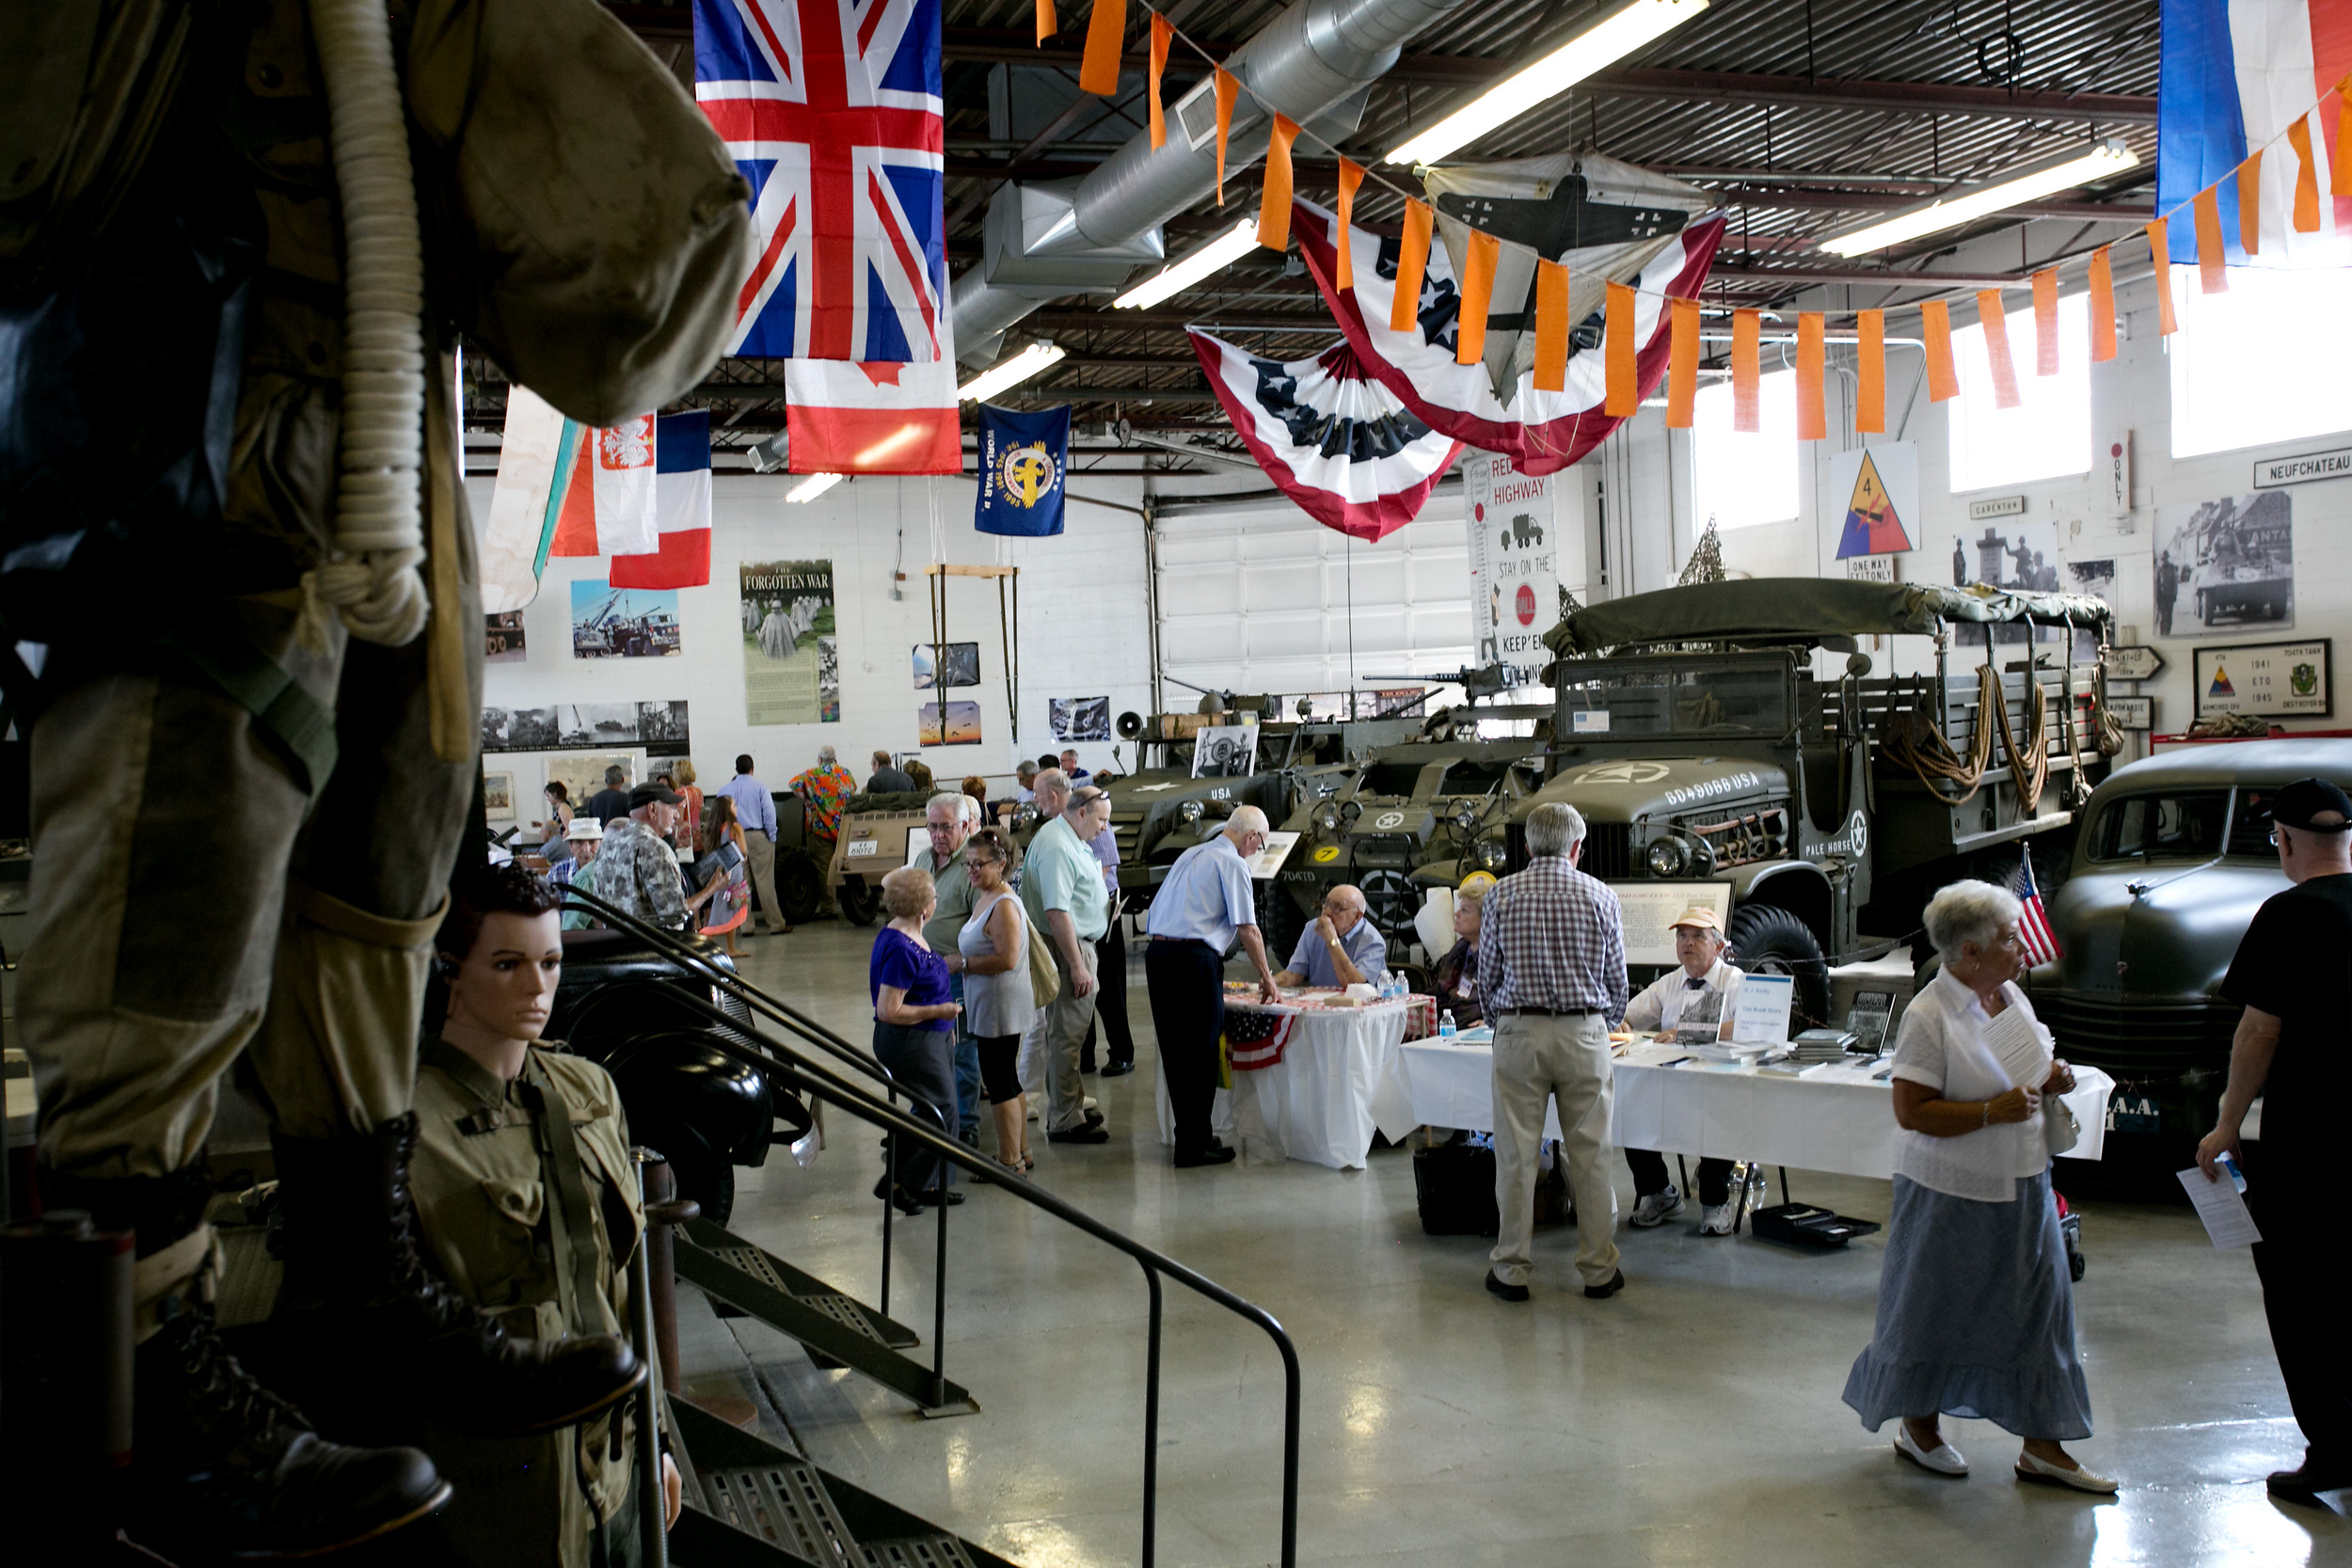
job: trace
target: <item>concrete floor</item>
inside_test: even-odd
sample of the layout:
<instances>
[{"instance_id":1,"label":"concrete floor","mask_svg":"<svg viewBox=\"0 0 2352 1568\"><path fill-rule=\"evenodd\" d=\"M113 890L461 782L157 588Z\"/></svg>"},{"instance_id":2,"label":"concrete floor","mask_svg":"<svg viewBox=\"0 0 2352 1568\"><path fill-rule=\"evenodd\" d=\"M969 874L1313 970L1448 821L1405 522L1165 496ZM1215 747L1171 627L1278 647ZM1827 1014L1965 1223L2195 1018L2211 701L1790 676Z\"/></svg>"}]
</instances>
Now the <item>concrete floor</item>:
<instances>
[{"instance_id":1,"label":"concrete floor","mask_svg":"<svg viewBox=\"0 0 2352 1568\"><path fill-rule=\"evenodd\" d=\"M1175 1172L1151 1123L1154 1057L1139 960L1128 977L1142 1068L1095 1087L1115 1138L1106 1148L1056 1148L1032 1133L1039 1182L1263 1306L1293 1334L1304 1371L1301 1563L1842 1564L2352 1564L2352 1533L2341 1513L2275 1505L2260 1478L2300 1458L2247 1257L2215 1252L2186 1208L2084 1197L2089 1275L2075 1295L2099 1434L2073 1451L2126 1484L2112 1502L2014 1482L2015 1440L1986 1422L1947 1422L1977 1473L1947 1481L1899 1462L1838 1400L1849 1365L1870 1335L1883 1237L1828 1255L1694 1235L1695 1211L1656 1231L1620 1231L1629 1288L1605 1304L1577 1294L1569 1230L1538 1230L1534 1301L1506 1306L1481 1290L1487 1242L1421 1233L1407 1153L1382 1150L1359 1173L1292 1164ZM1001 1193L979 1187L951 1217L947 1369L983 1406L978 1416L928 1421L850 1373L817 1371L793 1344L754 1323L732 1326L800 1440L825 1467L1031 1568L1138 1561L1146 1289L1132 1262ZM1158 1535L1161 1564L1271 1564L1279 1556L1280 1364L1264 1334L1172 1286L1167 1321ZM806 1171L784 1156L745 1179L733 1228L871 1302L880 1234L875 1141L835 1116L831 1148ZM747 943L746 974L863 1042L868 932L826 922ZM931 1221L900 1232L894 1314L930 1335ZM1885 1182L1796 1174L1795 1196L1883 1222L1891 1198Z\"/></svg>"}]
</instances>

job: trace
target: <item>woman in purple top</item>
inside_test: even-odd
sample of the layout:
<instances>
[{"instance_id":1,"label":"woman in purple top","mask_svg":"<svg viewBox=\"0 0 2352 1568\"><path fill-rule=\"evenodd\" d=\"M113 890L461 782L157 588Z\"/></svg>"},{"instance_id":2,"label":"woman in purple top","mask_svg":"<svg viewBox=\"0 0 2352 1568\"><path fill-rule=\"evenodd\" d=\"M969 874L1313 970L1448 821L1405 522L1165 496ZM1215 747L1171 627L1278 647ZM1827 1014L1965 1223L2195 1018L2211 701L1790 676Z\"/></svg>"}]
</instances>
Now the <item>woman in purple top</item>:
<instances>
[{"instance_id":1,"label":"woman in purple top","mask_svg":"<svg viewBox=\"0 0 2352 1568\"><path fill-rule=\"evenodd\" d=\"M962 1007L950 1000L950 975L944 960L925 941L923 927L935 912L937 898L933 878L919 867L907 866L890 873L882 881L882 903L891 919L876 938L869 962L869 984L875 1009L873 1053L894 1081L917 1101L910 1107L914 1115L943 1117L943 1135L955 1138L956 1090L952 1067L953 1023ZM940 1160L927 1150L901 1145L894 1167L876 1184L875 1193L911 1215L925 1205L960 1205L962 1195L945 1186Z\"/></svg>"}]
</instances>

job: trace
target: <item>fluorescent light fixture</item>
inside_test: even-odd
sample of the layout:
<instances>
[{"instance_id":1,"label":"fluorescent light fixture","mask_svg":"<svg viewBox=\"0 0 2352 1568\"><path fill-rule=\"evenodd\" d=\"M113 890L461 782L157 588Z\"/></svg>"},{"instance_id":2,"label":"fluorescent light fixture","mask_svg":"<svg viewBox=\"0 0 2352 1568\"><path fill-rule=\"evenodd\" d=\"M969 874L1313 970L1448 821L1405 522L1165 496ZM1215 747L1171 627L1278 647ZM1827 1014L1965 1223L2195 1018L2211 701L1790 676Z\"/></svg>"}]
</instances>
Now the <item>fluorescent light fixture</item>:
<instances>
[{"instance_id":1,"label":"fluorescent light fixture","mask_svg":"<svg viewBox=\"0 0 2352 1568\"><path fill-rule=\"evenodd\" d=\"M1844 257L1856 256L1965 224L2000 211L2134 167L2139 160L2119 138L2109 138L2085 151L2072 152L2026 166L1997 181L1951 193L1907 212L1820 242L1820 249Z\"/></svg>"},{"instance_id":2,"label":"fluorescent light fixture","mask_svg":"<svg viewBox=\"0 0 2352 1568\"><path fill-rule=\"evenodd\" d=\"M1255 248L1258 218L1254 214L1238 221L1229 231L1168 266L1113 301L1114 309L1140 309L1154 305L1192 287Z\"/></svg>"},{"instance_id":3,"label":"fluorescent light fixture","mask_svg":"<svg viewBox=\"0 0 2352 1568\"><path fill-rule=\"evenodd\" d=\"M1708 8L1709 0L1635 0L1549 54L1495 86L1468 105L1387 154L1388 164L1411 166L1432 164L1647 44Z\"/></svg>"},{"instance_id":4,"label":"fluorescent light fixture","mask_svg":"<svg viewBox=\"0 0 2352 1568\"><path fill-rule=\"evenodd\" d=\"M1033 342L1020 354L977 374L960 388L959 401L984 401L1032 377L1064 357L1066 351L1051 342L1041 341Z\"/></svg>"},{"instance_id":5,"label":"fluorescent light fixture","mask_svg":"<svg viewBox=\"0 0 2352 1568\"><path fill-rule=\"evenodd\" d=\"M813 500L841 482L844 476L837 473L814 473L807 476L785 497L787 503L805 503Z\"/></svg>"}]
</instances>

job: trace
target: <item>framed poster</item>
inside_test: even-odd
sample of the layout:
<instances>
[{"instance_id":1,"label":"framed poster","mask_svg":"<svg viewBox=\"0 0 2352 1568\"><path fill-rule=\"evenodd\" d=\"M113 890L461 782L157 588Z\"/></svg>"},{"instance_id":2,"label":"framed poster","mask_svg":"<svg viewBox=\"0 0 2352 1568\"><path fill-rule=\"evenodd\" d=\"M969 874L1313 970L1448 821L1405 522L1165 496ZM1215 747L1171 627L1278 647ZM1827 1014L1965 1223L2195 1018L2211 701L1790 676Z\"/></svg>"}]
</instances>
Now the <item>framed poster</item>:
<instances>
[{"instance_id":1,"label":"framed poster","mask_svg":"<svg viewBox=\"0 0 2352 1568\"><path fill-rule=\"evenodd\" d=\"M934 651L943 651L946 674L945 685L950 689L977 687L981 684L979 644L976 641L947 643L943 645L916 644L913 647L912 666L914 690L935 690L940 684L938 665L934 663Z\"/></svg>"},{"instance_id":2,"label":"framed poster","mask_svg":"<svg viewBox=\"0 0 2352 1568\"><path fill-rule=\"evenodd\" d=\"M1253 724L1204 726L1196 736L1191 777L1239 777L1254 772L1258 726Z\"/></svg>"},{"instance_id":3,"label":"framed poster","mask_svg":"<svg viewBox=\"0 0 2352 1568\"><path fill-rule=\"evenodd\" d=\"M1049 719L1056 737L1065 741L1106 741L1112 738L1109 699L1104 697L1057 697L1049 699Z\"/></svg>"},{"instance_id":4,"label":"framed poster","mask_svg":"<svg viewBox=\"0 0 2352 1568\"><path fill-rule=\"evenodd\" d=\"M485 662L527 662L526 638L522 611L515 610L485 615Z\"/></svg>"},{"instance_id":5,"label":"framed poster","mask_svg":"<svg viewBox=\"0 0 2352 1568\"><path fill-rule=\"evenodd\" d=\"M2191 637L2227 628L2243 634L2285 631L2294 626L2293 496L2287 491L2272 490L2157 510L2153 585L2158 637Z\"/></svg>"},{"instance_id":6,"label":"framed poster","mask_svg":"<svg viewBox=\"0 0 2352 1568\"><path fill-rule=\"evenodd\" d=\"M571 585L573 655L578 658L677 657L681 654L676 591L616 590L596 579L576 579Z\"/></svg>"},{"instance_id":7,"label":"framed poster","mask_svg":"<svg viewBox=\"0 0 2352 1568\"><path fill-rule=\"evenodd\" d=\"M940 705L935 702L921 705L918 710L919 743L925 747L943 745L977 745L982 741L980 704L968 701L951 701L946 705L946 716L943 726Z\"/></svg>"},{"instance_id":8,"label":"framed poster","mask_svg":"<svg viewBox=\"0 0 2352 1568\"><path fill-rule=\"evenodd\" d=\"M1710 909L1721 922L1728 923L1732 888L1727 882L1709 881L1677 882L1645 881L1613 884L1620 899L1625 959L1629 965L1672 966L1677 964L1672 921L1692 906Z\"/></svg>"},{"instance_id":9,"label":"framed poster","mask_svg":"<svg viewBox=\"0 0 2352 1568\"><path fill-rule=\"evenodd\" d=\"M509 821L515 818L512 771L485 771L484 775L484 789L486 821Z\"/></svg>"},{"instance_id":10,"label":"framed poster","mask_svg":"<svg viewBox=\"0 0 2352 1568\"><path fill-rule=\"evenodd\" d=\"M2197 648L2193 652L2194 717L2240 713L2262 718L2331 718L2331 639L2302 641Z\"/></svg>"},{"instance_id":11,"label":"framed poster","mask_svg":"<svg viewBox=\"0 0 2352 1568\"><path fill-rule=\"evenodd\" d=\"M744 648L747 721L754 725L840 722L839 683L833 563L827 560L743 562L739 569L739 609Z\"/></svg>"}]
</instances>

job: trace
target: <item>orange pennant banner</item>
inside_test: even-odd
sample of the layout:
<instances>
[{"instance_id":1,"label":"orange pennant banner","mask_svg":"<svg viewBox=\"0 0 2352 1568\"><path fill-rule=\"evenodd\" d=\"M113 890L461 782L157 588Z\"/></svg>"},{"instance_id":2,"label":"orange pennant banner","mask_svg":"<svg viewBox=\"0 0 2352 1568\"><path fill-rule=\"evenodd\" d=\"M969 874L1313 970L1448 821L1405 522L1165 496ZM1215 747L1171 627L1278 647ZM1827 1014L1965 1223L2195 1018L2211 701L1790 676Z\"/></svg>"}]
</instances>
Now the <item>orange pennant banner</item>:
<instances>
[{"instance_id":1,"label":"orange pennant banner","mask_svg":"<svg viewBox=\"0 0 2352 1568\"><path fill-rule=\"evenodd\" d=\"M1149 127L1152 147L1156 150L1164 146L1167 135L1161 84L1173 35L1173 27L1167 18L1154 11L1151 21L1148 78Z\"/></svg>"},{"instance_id":2,"label":"orange pennant banner","mask_svg":"<svg viewBox=\"0 0 2352 1568\"><path fill-rule=\"evenodd\" d=\"M1500 240L1492 233L1472 229L1468 237L1465 275L1461 281L1456 356L1457 364L1478 364L1483 357L1489 305L1500 255Z\"/></svg>"},{"instance_id":3,"label":"orange pennant banner","mask_svg":"<svg viewBox=\"0 0 2352 1568\"><path fill-rule=\"evenodd\" d=\"M1734 310L1731 359L1733 393L1733 431L1742 433L1757 433L1760 429L1759 352L1760 341L1760 312L1750 308Z\"/></svg>"},{"instance_id":4,"label":"orange pennant banner","mask_svg":"<svg viewBox=\"0 0 2352 1568\"><path fill-rule=\"evenodd\" d=\"M1996 408L2007 409L2018 407L2021 400L2007 328L2001 292L1997 289L1984 289L1977 293L1981 329L1988 358Z\"/></svg>"},{"instance_id":5,"label":"orange pennant banner","mask_svg":"<svg viewBox=\"0 0 2352 1568\"><path fill-rule=\"evenodd\" d=\"M2193 198L2193 212L2201 292L2207 294L2227 292L2227 262L2217 199L2217 186L2208 186Z\"/></svg>"},{"instance_id":6,"label":"orange pennant banner","mask_svg":"<svg viewBox=\"0 0 2352 1568\"><path fill-rule=\"evenodd\" d=\"M1535 338L1533 370L1533 386L1535 390L1550 392L1564 391L1570 334L1569 310L1569 270L1565 264L1539 258L1536 264L1535 292Z\"/></svg>"},{"instance_id":7,"label":"orange pennant banner","mask_svg":"<svg viewBox=\"0 0 2352 1568\"><path fill-rule=\"evenodd\" d=\"M1391 330L1402 333L1414 329L1433 230L1433 209L1417 198L1406 199L1390 325Z\"/></svg>"},{"instance_id":8,"label":"orange pennant banner","mask_svg":"<svg viewBox=\"0 0 2352 1568\"><path fill-rule=\"evenodd\" d=\"M2169 256L2168 218L2159 217L2145 226L2151 247L2159 309L2159 336L2171 335L2177 330L2177 319L2170 280L2170 263Z\"/></svg>"},{"instance_id":9,"label":"orange pennant banner","mask_svg":"<svg viewBox=\"0 0 2352 1568\"><path fill-rule=\"evenodd\" d=\"M1857 313L1858 357L1855 428L1859 434L1884 434L1885 391L1884 317L1883 309L1866 309Z\"/></svg>"},{"instance_id":10,"label":"orange pennant banner","mask_svg":"<svg viewBox=\"0 0 2352 1568\"><path fill-rule=\"evenodd\" d=\"M2340 101L2336 140L2331 150L2331 169L2330 195L2352 196L2352 76L2346 76L2334 89Z\"/></svg>"},{"instance_id":11,"label":"orange pennant banner","mask_svg":"<svg viewBox=\"0 0 2352 1568\"><path fill-rule=\"evenodd\" d=\"M2089 269L2090 333L2090 359L2096 364L2115 359L2118 351L2116 313L2109 247L2102 247L2092 253Z\"/></svg>"},{"instance_id":12,"label":"orange pennant banner","mask_svg":"<svg viewBox=\"0 0 2352 1568\"><path fill-rule=\"evenodd\" d=\"M1633 320L1638 303L1635 290L1629 285L1613 282L1608 284L1604 331L1605 384L1604 414L1614 419L1633 416L1640 403Z\"/></svg>"},{"instance_id":13,"label":"orange pennant banner","mask_svg":"<svg viewBox=\"0 0 2352 1568\"><path fill-rule=\"evenodd\" d=\"M2058 374L2061 369L2058 320L2058 275L2053 267L2035 272L2031 278L2037 348L2036 375L2044 377Z\"/></svg>"},{"instance_id":14,"label":"orange pennant banner","mask_svg":"<svg viewBox=\"0 0 2352 1568\"><path fill-rule=\"evenodd\" d=\"M2319 229L2318 193L2314 156L2312 145L2309 119L2305 117L2291 123L2288 129L2288 137L2298 157L2298 167L2292 212L2292 228L2296 232L2316 232Z\"/></svg>"},{"instance_id":15,"label":"orange pennant banner","mask_svg":"<svg viewBox=\"0 0 2352 1568\"><path fill-rule=\"evenodd\" d=\"M1214 68L1214 87L1216 110L1216 198L1219 205L1223 204L1222 185L1225 174L1227 145L1232 113L1238 95L1238 80L1221 68Z\"/></svg>"},{"instance_id":16,"label":"orange pennant banner","mask_svg":"<svg viewBox=\"0 0 2352 1568\"><path fill-rule=\"evenodd\" d=\"M2263 150L2257 147L2235 170L2235 191L2239 215L2240 245L2243 254L2249 258L2259 254L2260 199Z\"/></svg>"},{"instance_id":17,"label":"orange pennant banner","mask_svg":"<svg viewBox=\"0 0 2352 1568\"><path fill-rule=\"evenodd\" d=\"M1288 249L1293 187L1292 148L1300 129L1295 122L1279 113L1274 115L1263 171L1258 231L1259 245L1280 251Z\"/></svg>"},{"instance_id":18,"label":"orange pennant banner","mask_svg":"<svg viewBox=\"0 0 2352 1568\"><path fill-rule=\"evenodd\" d=\"M1948 401L1957 394L1958 387L1951 342L1947 305L1942 301L1928 301L1921 305L1925 344L1926 372L1931 404Z\"/></svg>"},{"instance_id":19,"label":"orange pennant banner","mask_svg":"<svg viewBox=\"0 0 2352 1568\"><path fill-rule=\"evenodd\" d=\"M1352 261L1352 209L1356 194L1365 176L1364 167L1343 156L1339 159L1338 184L1334 234L1336 254L1334 288L1346 291L1353 286Z\"/></svg>"},{"instance_id":20,"label":"orange pennant banner","mask_svg":"<svg viewBox=\"0 0 2352 1568\"><path fill-rule=\"evenodd\" d=\"M1082 57L1079 80L1080 88L1089 94L1111 96L1118 92L1125 29L1126 0L1094 0Z\"/></svg>"},{"instance_id":21,"label":"orange pennant banner","mask_svg":"<svg viewBox=\"0 0 2352 1568\"><path fill-rule=\"evenodd\" d=\"M1035 42L1040 45L1057 32L1058 26L1054 0L1035 0Z\"/></svg>"},{"instance_id":22,"label":"orange pennant banner","mask_svg":"<svg viewBox=\"0 0 2352 1568\"><path fill-rule=\"evenodd\" d=\"M1701 306L1697 299L1671 298L1670 303L1670 353L1668 387L1667 428L1686 430L1693 428L1697 368L1700 349ZM1565 297L1562 314L1565 315Z\"/></svg>"},{"instance_id":23,"label":"orange pennant banner","mask_svg":"<svg viewBox=\"0 0 2352 1568\"><path fill-rule=\"evenodd\" d=\"M1796 363L1796 434L1799 440L1819 440L1827 436L1823 385L1825 367L1825 320L1820 312L1799 312Z\"/></svg>"}]
</instances>

